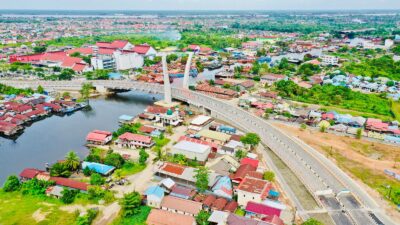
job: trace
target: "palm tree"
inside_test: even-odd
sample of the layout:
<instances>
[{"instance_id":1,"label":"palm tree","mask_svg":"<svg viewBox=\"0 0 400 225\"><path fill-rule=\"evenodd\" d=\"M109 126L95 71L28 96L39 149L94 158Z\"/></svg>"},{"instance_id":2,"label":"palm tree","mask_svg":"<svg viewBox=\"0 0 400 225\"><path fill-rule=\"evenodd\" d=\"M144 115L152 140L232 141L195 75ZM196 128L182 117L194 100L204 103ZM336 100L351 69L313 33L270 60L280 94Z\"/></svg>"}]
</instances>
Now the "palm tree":
<instances>
[{"instance_id":1,"label":"palm tree","mask_svg":"<svg viewBox=\"0 0 400 225\"><path fill-rule=\"evenodd\" d=\"M75 171L79 168L80 164L80 159L75 152L71 151L70 152L69 151L65 157L65 163L68 168L73 171Z\"/></svg>"}]
</instances>

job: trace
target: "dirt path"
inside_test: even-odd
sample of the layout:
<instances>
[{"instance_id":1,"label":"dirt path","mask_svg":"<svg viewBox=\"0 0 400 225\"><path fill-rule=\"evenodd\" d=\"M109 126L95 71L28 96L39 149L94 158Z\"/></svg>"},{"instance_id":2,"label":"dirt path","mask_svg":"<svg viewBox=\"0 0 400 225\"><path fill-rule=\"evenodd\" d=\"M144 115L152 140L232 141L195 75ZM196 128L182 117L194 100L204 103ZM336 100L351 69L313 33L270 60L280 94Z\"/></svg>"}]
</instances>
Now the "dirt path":
<instances>
[{"instance_id":1,"label":"dirt path","mask_svg":"<svg viewBox=\"0 0 400 225\"><path fill-rule=\"evenodd\" d=\"M103 209L101 214L98 217L93 223L95 225L105 225L109 224L117 217L119 213L121 208L117 201L113 203Z\"/></svg>"},{"instance_id":2,"label":"dirt path","mask_svg":"<svg viewBox=\"0 0 400 225\"><path fill-rule=\"evenodd\" d=\"M42 210L40 207L39 209L35 211L32 215L33 219L38 223L46 219L46 216L51 212L44 212L40 211Z\"/></svg>"}]
</instances>

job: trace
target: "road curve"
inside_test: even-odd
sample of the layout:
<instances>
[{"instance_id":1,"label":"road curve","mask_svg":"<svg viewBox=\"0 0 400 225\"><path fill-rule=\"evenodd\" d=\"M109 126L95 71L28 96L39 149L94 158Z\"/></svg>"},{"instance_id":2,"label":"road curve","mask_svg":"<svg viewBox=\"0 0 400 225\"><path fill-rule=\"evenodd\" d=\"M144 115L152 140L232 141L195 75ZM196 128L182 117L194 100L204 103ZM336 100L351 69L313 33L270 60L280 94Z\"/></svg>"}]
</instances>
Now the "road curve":
<instances>
[{"instance_id":1,"label":"road curve","mask_svg":"<svg viewBox=\"0 0 400 225\"><path fill-rule=\"evenodd\" d=\"M190 103L209 110L215 116L249 132L254 132L259 134L263 143L278 155L299 178L314 196L317 199L316 193L327 192L331 191L334 195L336 200L346 211L346 215L340 215L343 217L351 216L352 223L360 225L377 224L395 225L390 218L388 218L379 206L358 184L331 161L314 149L299 140L288 135L274 127L267 121L252 114L240 108L223 101L204 94L179 88L172 88L172 96L176 99ZM134 90L155 93L162 93L163 89L162 85L130 81L90 81L94 86L103 88L123 90ZM89 81L52 81L0 80L0 83L15 87L26 88L28 87L35 88L39 85L43 87L55 90L65 88L72 88L79 89L82 83ZM348 203L353 201L346 201L343 196L338 196L343 190L348 190L361 204L360 206ZM335 221L336 224L342 224L340 219ZM372 219L372 217L380 219L378 221Z\"/></svg>"}]
</instances>

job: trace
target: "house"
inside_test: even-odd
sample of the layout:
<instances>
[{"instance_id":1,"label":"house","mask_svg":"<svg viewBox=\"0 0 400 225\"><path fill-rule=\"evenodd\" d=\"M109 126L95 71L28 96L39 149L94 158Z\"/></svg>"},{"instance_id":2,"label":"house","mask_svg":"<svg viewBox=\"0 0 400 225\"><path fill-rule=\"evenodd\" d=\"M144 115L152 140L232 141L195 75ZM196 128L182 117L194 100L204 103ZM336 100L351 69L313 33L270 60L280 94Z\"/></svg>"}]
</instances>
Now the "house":
<instances>
[{"instance_id":1,"label":"house","mask_svg":"<svg viewBox=\"0 0 400 225\"><path fill-rule=\"evenodd\" d=\"M176 197L172 196L165 196L162 201L160 205L161 209L164 210L184 215L192 216L196 216L202 209L202 203L189 200Z\"/></svg>"},{"instance_id":2,"label":"house","mask_svg":"<svg viewBox=\"0 0 400 225\"><path fill-rule=\"evenodd\" d=\"M220 211L216 210L214 210L211 214L209 218L208 217L208 222L212 225L225 225L226 223L226 221L229 215L229 212Z\"/></svg>"},{"instance_id":3,"label":"house","mask_svg":"<svg viewBox=\"0 0 400 225\"><path fill-rule=\"evenodd\" d=\"M146 204L151 207L158 208L160 208L161 203L163 198L164 198L164 189L158 186L152 186L148 188L147 188L144 194L145 194L146 198Z\"/></svg>"},{"instance_id":4,"label":"house","mask_svg":"<svg viewBox=\"0 0 400 225\"><path fill-rule=\"evenodd\" d=\"M221 176L216 182L211 189L215 195L220 197L228 199L232 199L233 195L233 189L231 179L227 176Z\"/></svg>"},{"instance_id":5,"label":"house","mask_svg":"<svg viewBox=\"0 0 400 225\"><path fill-rule=\"evenodd\" d=\"M250 201L249 201L246 206L245 209L247 218L248 217L256 217L260 219L261 219L267 216L277 216L279 217L281 213L281 210L276 208L271 207L267 205L261 204L263 203L258 203Z\"/></svg>"},{"instance_id":6,"label":"house","mask_svg":"<svg viewBox=\"0 0 400 225\"><path fill-rule=\"evenodd\" d=\"M154 143L151 137L138 134L134 134L129 132L126 132L118 137L118 139L116 142L117 145L121 148L137 148L144 147L148 148L153 146L155 144Z\"/></svg>"},{"instance_id":7,"label":"house","mask_svg":"<svg viewBox=\"0 0 400 225\"><path fill-rule=\"evenodd\" d=\"M111 141L112 139L112 133L107 131L95 130L94 130L87 135L86 139L87 143L91 144L100 145L105 145Z\"/></svg>"},{"instance_id":8,"label":"house","mask_svg":"<svg viewBox=\"0 0 400 225\"><path fill-rule=\"evenodd\" d=\"M268 75L261 76L260 81L261 84L264 85L266 84L271 85L281 80L283 80L287 77L285 75L277 74L266 74Z\"/></svg>"},{"instance_id":9,"label":"house","mask_svg":"<svg viewBox=\"0 0 400 225\"><path fill-rule=\"evenodd\" d=\"M198 136L200 136L200 139L208 142L215 143L220 146L224 145L225 144L229 141L231 136L228 134L223 133L215 131L204 129L197 133Z\"/></svg>"},{"instance_id":10,"label":"house","mask_svg":"<svg viewBox=\"0 0 400 225\"><path fill-rule=\"evenodd\" d=\"M196 222L194 216L184 215L168 211L156 209L152 209L150 213L147 218L146 223L148 225L176 225L178 220L179 221L179 225L196 225Z\"/></svg>"},{"instance_id":11,"label":"house","mask_svg":"<svg viewBox=\"0 0 400 225\"><path fill-rule=\"evenodd\" d=\"M234 174L230 175L230 177L234 183L239 184L243 181L246 176L252 177L256 178L261 179L263 175L262 173L256 171L257 169L257 168L249 164L241 164Z\"/></svg>"},{"instance_id":12,"label":"house","mask_svg":"<svg viewBox=\"0 0 400 225\"><path fill-rule=\"evenodd\" d=\"M333 66L337 66L339 63L339 58L335 56L328 55L324 55L322 57L321 56L322 64L326 66L330 65Z\"/></svg>"},{"instance_id":13,"label":"house","mask_svg":"<svg viewBox=\"0 0 400 225\"><path fill-rule=\"evenodd\" d=\"M246 176L242 181L237 188L238 202L239 206L246 206L250 200L251 201L261 203L268 195L269 190L272 188L272 184L270 182L263 180Z\"/></svg>"},{"instance_id":14,"label":"house","mask_svg":"<svg viewBox=\"0 0 400 225\"><path fill-rule=\"evenodd\" d=\"M172 196L179 197L177 198L189 199L193 198L196 194L197 193L195 189L193 188L178 185L174 185L171 189L170 194Z\"/></svg>"},{"instance_id":15,"label":"house","mask_svg":"<svg viewBox=\"0 0 400 225\"><path fill-rule=\"evenodd\" d=\"M255 86L255 82L251 80L247 80L247 81L242 82L236 85L240 88L241 91L247 90L254 87Z\"/></svg>"},{"instance_id":16,"label":"house","mask_svg":"<svg viewBox=\"0 0 400 225\"><path fill-rule=\"evenodd\" d=\"M148 58L152 59L156 56L157 52L153 47L147 44L143 44L141 45L137 45L134 47L133 47L132 51L145 57L150 57Z\"/></svg>"},{"instance_id":17,"label":"house","mask_svg":"<svg viewBox=\"0 0 400 225\"><path fill-rule=\"evenodd\" d=\"M203 115L199 115L190 122L190 126L187 128L190 130L194 130L192 131L197 132L201 130L201 129L212 121L212 118L208 116Z\"/></svg>"},{"instance_id":18,"label":"house","mask_svg":"<svg viewBox=\"0 0 400 225\"><path fill-rule=\"evenodd\" d=\"M244 147L243 143L238 141L232 140L231 139L228 143L222 146L221 147L217 152L220 154L225 154L232 155L232 156L240 149L244 149Z\"/></svg>"},{"instance_id":19,"label":"house","mask_svg":"<svg viewBox=\"0 0 400 225\"><path fill-rule=\"evenodd\" d=\"M180 141L172 147L171 153L174 154L180 154L185 155L185 157L192 160L196 160L204 163L208 158L209 153L210 154L211 150L210 146L192 142L188 141Z\"/></svg>"},{"instance_id":20,"label":"house","mask_svg":"<svg viewBox=\"0 0 400 225\"><path fill-rule=\"evenodd\" d=\"M284 225L284 223L279 217L267 218L266 221L255 220L250 218L239 216L233 213L230 213L226 220L226 225Z\"/></svg>"},{"instance_id":21,"label":"house","mask_svg":"<svg viewBox=\"0 0 400 225\"><path fill-rule=\"evenodd\" d=\"M248 157L241 159L240 164L243 165L249 165L257 169L259 164L259 160L250 158Z\"/></svg>"},{"instance_id":22,"label":"house","mask_svg":"<svg viewBox=\"0 0 400 225\"><path fill-rule=\"evenodd\" d=\"M155 176L162 179L166 178L170 178L176 182L177 183L187 186L191 186L195 187L195 185L196 179L194 178L195 172L196 169L192 167L188 167L172 163L166 162L160 162L155 169ZM215 183L216 181L221 175L212 171L211 171L209 175L209 187L212 187Z\"/></svg>"},{"instance_id":23,"label":"house","mask_svg":"<svg viewBox=\"0 0 400 225\"><path fill-rule=\"evenodd\" d=\"M90 170L100 174L106 176L110 175L115 169L115 167L113 166L103 164L95 162L88 162L84 161L83 163L82 161L82 169L89 168Z\"/></svg>"},{"instance_id":24,"label":"house","mask_svg":"<svg viewBox=\"0 0 400 225\"><path fill-rule=\"evenodd\" d=\"M44 171L32 168L27 168L23 170L19 175L20 178L22 182L23 181L29 180L34 178L40 173L44 173L47 171Z\"/></svg>"}]
</instances>

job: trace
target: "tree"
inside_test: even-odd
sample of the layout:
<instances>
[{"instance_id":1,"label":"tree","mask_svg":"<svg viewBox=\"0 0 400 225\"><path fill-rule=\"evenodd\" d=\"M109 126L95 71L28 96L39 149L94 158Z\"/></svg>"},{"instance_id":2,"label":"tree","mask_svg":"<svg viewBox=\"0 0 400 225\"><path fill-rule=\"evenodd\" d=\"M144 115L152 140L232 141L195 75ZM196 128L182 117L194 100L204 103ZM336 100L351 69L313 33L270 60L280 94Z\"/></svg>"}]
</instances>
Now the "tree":
<instances>
[{"instance_id":1,"label":"tree","mask_svg":"<svg viewBox=\"0 0 400 225\"><path fill-rule=\"evenodd\" d=\"M33 49L34 53L42 53L46 51L47 49L48 48L44 45L40 45L42 46L35 46Z\"/></svg>"},{"instance_id":2,"label":"tree","mask_svg":"<svg viewBox=\"0 0 400 225\"><path fill-rule=\"evenodd\" d=\"M210 214L210 213L204 210L201 210L197 215L195 218L196 220L196 224L199 225L209 225L208 218L209 220Z\"/></svg>"},{"instance_id":3,"label":"tree","mask_svg":"<svg viewBox=\"0 0 400 225\"><path fill-rule=\"evenodd\" d=\"M325 133L326 132L326 128L328 128L324 125L323 124L320 128L320 132Z\"/></svg>"},{"instance_id":4,"label":"tree","mask_svg":"<svg viewBox=\"0 0 400 225\"><path fill-rule=\"evenodd\" d=\"M242 143L247 144L251 146L253 148L259 144L261 140L258 134L254 133L247 133L247 134L241 137L240 140Z\"/></svg>"},{"instance_id":5,"label":"tree","mask_svg":"<svg viewBox=\"0 0 400 225\"><path fill-rule=\"evenodd\" d=\"M209 176L210 170L209 172L208 168L203 166L203 167L196 168L194 177L196 180L196 186L199 191L199 192L203 193L204 192L208 189L209 180Z\"/></svg>"},{"instance_id":6,"label":"tree","mask_svg":"<svg viewBox=\"0 0 400 225\"><path fill-rule=\"evenodd\" d=\"M361 139L362 135L362 129L360 128L358 128L356 132L356 137L357 139Z\"/></svg>"},{"instance_id":7,"label":"tree","mask_svg":"<svg viewBox=\"0 0 400 225\"><path fill-rule=\"evenodd\" d=\"M58 77L59 80L71 80L74 74L75 74L74 70L70 69L63 69Z\"/></svg>"},{"instance_id":8,"label":"tree","mask_svg":"<svg viewBox=\"0 0 400 225\"><path fill-rule=\"evenodd\" d=\"M167 125L166 130L165 132L170 135L174 134L173 133L173 129L172 126L168 126Z\"/></svg>"},{"instance_id":9,"label":"tree","mask_svg":"<svg viewBox=\"0 0 400 225\"><path fill-rule=\"evenodd\" d=\"M274 181L275 176L274 172L270 171L266 171L265 173L264 171L263 178L265 180L267 180L272 182L273 181Z\"/></svg>"},{"instance_id":10,"label":"tree","mask_svg":"<svg viewBox=\"0 0 400 225\"><path fill-rule=\"evenodd\" d=\"M79 192L78 190L74 190L66 188L64 188L62 192L61 191L62 195L61 199L60 199L63 203L68 204L72 203L74 201L76 196Z\"/></svg>"},{"instance_id":11,"label":"tree","mask_svg":"<svg viewBox=\"0 0 400 225\"><path fill-rule=\"evenodd\" d=\"M307 129L307 125L303 123L300 125L300 129L302 130L306 130Z\"/></svg>"},{"instance_id":12,"label":"tree","mask_svg":"<svg viewBox=\"0 0 400 225\"><path fill-rule=\"evenodd\" d=\"M92 172L89 167L85 167L83 170L83 174L86 176L90 176L92 173Z\"/></svg>"},{"instance_id":13,"label":"tree","mask_svg":"<svg viewBox=\"0 0 400 225\"><path fill-rule=\"evenodd\" d=\"M90 184L93 185L103 185L105 182L105 178L103 178L100 174L96 173L92 173L90 179Z\"/></svg>"},{"instance_id":14,"label":"tree","mask_svg":"<svg viewBox=\"0 0 400 225\"><path fill-rule=\"evenodd\" d=\"M149 156L149 154L142 148L141 150L140 148L139 157L139 162L141 165L145 165L147 160Z\"/></svg>"},{"instance_id":15,"label":"tree","mask_svg":"<svg viewBox=\"0 0 400 225\"><path fill-rule=\"evenodd\" d=\"M67 177L71 176L71 173L66 165L66 164L58 162L53 165L52 166L50 170L50 175L56 177Z\"/></svg>"},{"instance_id":16,"label":"tree","mask_svg":"<svg viewBox=\"0 0 400 225\"><path fill-rule=\"evenodd\" d=\"M80 92L82 99L86 100L89 99L91 91L92 91L93 87L92 83L83 83Z\"/></svg>"},{"instance_id":17,"label":"tree","mask_svg":"<svg viewBox=\"0 0 400 225\"><path fill-rule=\"evenodd\" d=\"M9 176L3 186L3 190L6 192L11 192L15 191L19 189L21 185L19 180L17 176L13 175Z\"/></svg>"},{"instance_id":18,"label":"tree","mask_svg":"<svg viewBox=\"0 0 400 225\"><path fill-rule=\"evenodd\" d=\"M75 171L79 168L80 164L80 159L75 152L71 151L70 152L69 151L65 157L65 161L64 162L68 169L72 170L70 171Z\"/></svg>"},{"instance_id":19,"label":"tree","mask_svg":"<svg viewBox=\"0 0 400 225\"><path fill-rule=\"evenodd\" d=\"M140 213L141 199L142 201L140 193L139 193L135 191L134 192L126 194L124 196L122 200L121 205L123 210L123 214L126 218L127 217Z\"/></svg>"},{"instance_id":20,"label":"tree","mask_svg":"<svg viewBox=\"0 0 400 225\"><path fill-rule=\"evenodd\" d=\"M44 89L40 84L37 88L37 93L43 94L45 90Z\"/></svg>"},{"instance_id":21,"label":"tree","mask_svg":"<svg viewBox=\"0 0 400 225\"><path fill-rule=\"evenodd\" d=\"M239 160L246 157L247 156L247 152L241 149L237 150L235 153L235 157L239 159Z\"/></svg>"},{"instance_id":22,"label":"tree","mask_svg":"<svg viewBox=\"0 0 400 225\"><path fill-rule=\"evenodd\" d=\"M107 154L104 160L104 164L111 165L117 168L121 168L125 162L125 161L121 155L117 153L110 153L108 154Z\"/></svg>"},{"instance_id":23,"label":"tree","mask_svg":"<svg viewBox=\"0 0 400 225\"><path fill-rule=\"evenodd\" d=\"M307 219L304 223L303 221L302 225L323 225L323 223L313 218L311 218Z\"/></svg>"}]
</instances>

